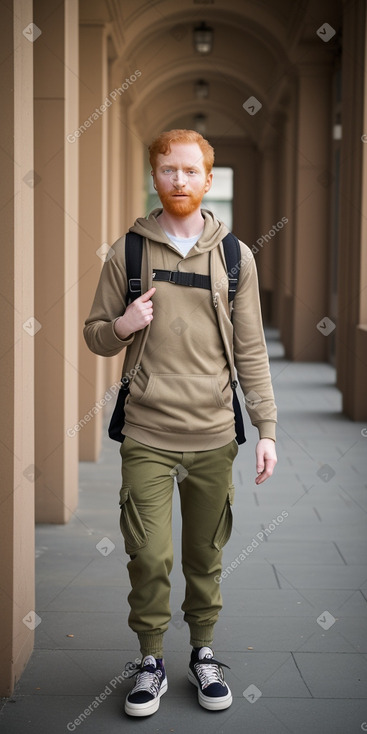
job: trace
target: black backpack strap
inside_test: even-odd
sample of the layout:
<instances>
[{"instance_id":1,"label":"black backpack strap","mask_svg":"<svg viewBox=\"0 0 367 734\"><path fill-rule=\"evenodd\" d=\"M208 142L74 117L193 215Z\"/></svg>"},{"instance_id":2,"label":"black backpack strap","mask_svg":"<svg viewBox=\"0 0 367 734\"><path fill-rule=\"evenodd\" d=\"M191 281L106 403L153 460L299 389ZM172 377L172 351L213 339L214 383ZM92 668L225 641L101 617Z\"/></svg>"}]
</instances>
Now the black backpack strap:
<instances>
[{"instance_id":1,"label":"black backpack strap","mask_svg":"<svg viewBox=\"0 0 367 734\"><path fill-rule=\"evenodd\" d=\"M125 253L126 273L128 286L127 301L129 303L139 297L142 291L141 286L141 267L142 259L143 237L137 233L129 231L126 235L125 240Z\"/></svg>"},{"instance_id":2,"label":"black backpack strap","mask_svg":"<svg viewBox=\"0 0 367 734\"><path fill-rule=\"evenodd\" d=\"M228 299L229 303L234 299L238 283L239 275L241 264L241 253L239 241L235 235L229 232L223 240L223 244L226 263L227 276L229 281L228 288ZM238 444L242 444L246 442L245 430L244 425L241 407L236 391L238 384L233 372L231 375L231 386L233 393L233 407L235 422L236 440ZM228 365L231 365L231 359L229 354L227 354ZM224 342L226 349L226 342Z\"/></svg>"},{"instance_id":3,"label":"black backpack strap","mask_svg":"<svg viewBox=\"0 0 367 734\"><path fill-rule=\"evenodd\" d=\"M141 235L129 231L125 237L125 259L126 273L128 288L126 296L127 298L127 304L141 295L141 270L143 239ZM122 372L121 383L114 410L111 417L108 429L108 433L110 438L122 443L125 437L122 433L125 419L125 411L124 407L127 396L129 392L129 387L131 380L129 377L124 377L124 369Z\"/></svg>"},{"instance_id":4,"label":"black backpack strap","mask_svg":"<svg viewBox=\"0 0 367 734\"><path fill-rule=\"evenodd\" d=\"M223 240L223 244L228 278L229 282L228 293L228 301L230 302L234 299L237 287L239 275L241 258L241 253L239 241L233 233L228 233Z\"/></svg>"},{"instance_id":5,"label":"black backpack strap","mask_svg":"<svg viewBox=\"0 0 367 734\"><path fill-rule=\"evenodd\" d=\"M153 269L153 282L160 281L168 282L188 287L193 287L211 290L211 280L210 276L199 274L192 272L176 271L172 271L160 269Z\"/></svg>"}]
</instances>

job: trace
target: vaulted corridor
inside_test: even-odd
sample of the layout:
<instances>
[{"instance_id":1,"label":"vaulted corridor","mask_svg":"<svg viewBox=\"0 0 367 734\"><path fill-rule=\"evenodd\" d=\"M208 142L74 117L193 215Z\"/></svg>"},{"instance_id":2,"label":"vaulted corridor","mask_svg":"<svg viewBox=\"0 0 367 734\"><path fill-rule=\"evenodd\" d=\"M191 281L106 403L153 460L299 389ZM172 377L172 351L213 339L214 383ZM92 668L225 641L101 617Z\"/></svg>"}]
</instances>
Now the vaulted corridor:
<instances>
[{"instance_id":1,"label":"vaulted corridor","mask_svg":"<svg viewBox=\"0 0 367 734\"><path fill-rule=\"evenodd\" d=\"M215 187L206 202L254 252L279 414L277 473L271 482L255 492L252 475L254 434L249 425L247 442L237 457L235 530L226 551L227 562L236 565L221 584L227 600L218 649L230 666L236 705L227 715L229 724L253 732L349 732L367 730L365 694L360 687L367 673L360 623L365 616L365 558L367 410L367 8L365 0L81 0L5 0L1 3L1 79L2 87L0 208L4 241L0 288L2 310L0 454L2 467L0 529L4 564L0 592L0 694L6 702L2 715L7 731L63 731L137 652L126 628L126 569L116 516L120 455L107 441L104 421L117 392L124 354L107 359L88 351L82 332L104 261L111 256L110 246L139 218L160 204L151 182L148 145L163 130L182 126L202 132L215 148ZM227 718L205 719L204 713L180 704L179 682L187 647L178 607L182 582L177 562L174 573L174 616L166 654L173 678L160 726L178 731L225 731ZM88 721L89 732L100 731L101 720L117 731L122 683ZM239 563L234 559L283 511L289 514ZM107 537L116 546L104 558L95 545ZM243 693L252 683L262 692L259 700L247 700Z\"/></svg>"}]
</instances>

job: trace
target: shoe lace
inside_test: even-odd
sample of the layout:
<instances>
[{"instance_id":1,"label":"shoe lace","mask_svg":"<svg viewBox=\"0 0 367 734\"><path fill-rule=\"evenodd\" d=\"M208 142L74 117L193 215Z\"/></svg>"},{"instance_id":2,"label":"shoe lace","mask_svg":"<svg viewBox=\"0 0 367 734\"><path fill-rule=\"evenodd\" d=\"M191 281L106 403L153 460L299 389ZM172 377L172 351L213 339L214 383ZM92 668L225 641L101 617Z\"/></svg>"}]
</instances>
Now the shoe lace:
<instances>
[{"instance_id":1,"label":"shoe lace","mask_svg":"<svg viewBox=\"0 0 367 734\"><path fill-rule=\"evenodd\" d=\"M136 675L136 682L134 687L130 693L135 693L143 690L152 693L155 697L158 693L161 685L162 672L160 669L152 670L150 666L142 667L141 662L140 664L132 663L126 663L125 670L131 674L126 677L130 678Z\"/></svg>"},{"instance_id":2,"label":"shoe lace","mask_svg":"<svg viewBox=\"0 0 367 734\"><path fill-rule=\"evenodd\" d=\"M224 675L221 665L229 669L229 666L220 662L213 658L204 659L199 662L195 662L194 667L200 680L202 688L204 689L213 683L220 683L222 686L224 682Z\"/></svg>"}]
</instances>

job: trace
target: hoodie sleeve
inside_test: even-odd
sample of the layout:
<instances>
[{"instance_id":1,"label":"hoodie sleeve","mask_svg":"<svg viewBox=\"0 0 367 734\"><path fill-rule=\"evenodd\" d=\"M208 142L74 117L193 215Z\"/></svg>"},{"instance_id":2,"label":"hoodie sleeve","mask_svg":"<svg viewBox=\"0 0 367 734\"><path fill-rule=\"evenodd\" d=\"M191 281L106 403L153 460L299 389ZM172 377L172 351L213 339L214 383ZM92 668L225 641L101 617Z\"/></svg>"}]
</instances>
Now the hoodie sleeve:
<instances>
[{"instance_id":1,"label":"hoodie sleeve","mask_svg":"<svg viewBox=\"0 0 367 734\"><path fill-rule=\"evenodd\" d=\"M238 376L239 382L245 398L246 409L253 425L258 428L260 438L270 438L275 440L275 429L277 417L277 413L272 386L267 349L264 335L259 294L257 273L255 261L251 250L241 242L241 254L242 258L238 285L234 301L233 317L234 335L234 361Z\"/></svg>"},{"instance_id":2,"label":"hoodie sleeve","mask_svg":"<svg viewBox=\"0 0 367 734\"><path fill-rule=\"evenodd\" d=\"M90 313L85 322L83 333L86 342L90 350L99 355L109 357L115 356L125 347L131 344L134 339L135 333L123 340L116 335L114 328L115 322L119 316L123 315L126 309L127 282L125 264L125 237L121 237L112 247L109 252L110 257L105 262L103 266Z\"/></svg>"}]
</instances>

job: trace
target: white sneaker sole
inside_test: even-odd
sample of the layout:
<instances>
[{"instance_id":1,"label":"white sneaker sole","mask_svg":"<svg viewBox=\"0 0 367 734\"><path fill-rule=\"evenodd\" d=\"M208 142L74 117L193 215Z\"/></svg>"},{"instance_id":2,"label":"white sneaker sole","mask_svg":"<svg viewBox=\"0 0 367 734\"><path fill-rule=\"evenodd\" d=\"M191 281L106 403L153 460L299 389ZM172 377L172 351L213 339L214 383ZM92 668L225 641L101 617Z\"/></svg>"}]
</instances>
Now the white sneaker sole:
<instances>
[{"instance_id":1,"label":"white sneaker sole","mask_svg":"<svg viewBox=\"0 0 367 734\"><path fill-rule=\"evenodd\" d=\"M204 695L200 689L199 683L189 667L188 675L188 679L191 683L197 687L198 691L198 701L201 706L208 710L223 710L229 707L232 703L232 695L230 690L228 684L226 684L228 690L228 694L226 696L218 697L209 697Z\"/></svg>"},{"instance_id":2,"label":"white sneaker sole","mask_svg":"<svg viewBox=\"0 0 367 734\"><path fill-rule=\"evenodd\" d=\"M168 687L167 678L165 678L160 689L158 696L150 701L140 704L128 702L128 696L125 700L125 704L124 709L126 714L132 716L146 716L150 715L154 713L159 709L160 701L160 697L167 691Z\"/></svg>"}]
</instances>

